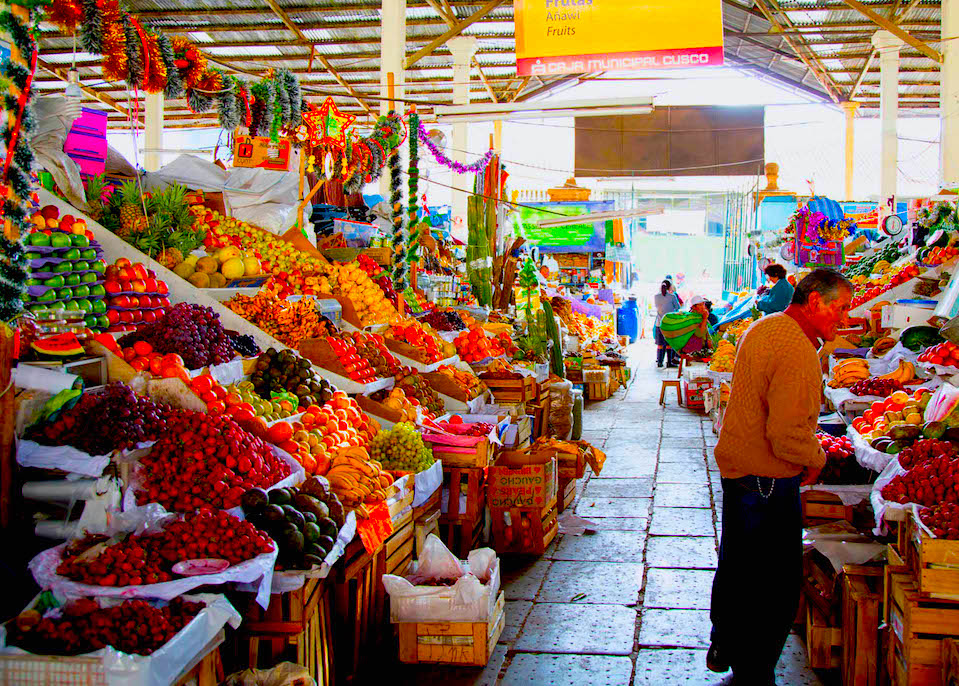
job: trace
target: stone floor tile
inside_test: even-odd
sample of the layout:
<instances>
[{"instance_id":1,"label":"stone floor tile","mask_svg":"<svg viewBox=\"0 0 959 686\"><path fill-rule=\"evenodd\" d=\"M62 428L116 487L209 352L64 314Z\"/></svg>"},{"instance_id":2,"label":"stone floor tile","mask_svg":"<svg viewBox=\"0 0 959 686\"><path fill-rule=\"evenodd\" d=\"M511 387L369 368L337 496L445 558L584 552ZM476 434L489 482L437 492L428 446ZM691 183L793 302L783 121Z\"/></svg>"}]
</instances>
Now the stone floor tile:
<instances>
[{"instance_id":1,"label":"stone floor tile","mask_svg":"<svg viewBox=\"0 0 959 686\"><path fill-rule=\"evenodd\" d=\"M610 429L613 425L616 416L610 412L584 412L583 419L584 430L588 429L590 431Z\"/></svg>"},{"instance_id":2,"label":"stone floor tile","mask_svg":"<svg viewBox=\"0 0 959 686\"><path fill-rule=\"evenodd\" d=\"M653 480L650 476L646 478L614 478L592 479L587 485L584 491L584 497L609 498L620 498L653 497Z\"/></svg>"},{"instance_id":3,"label":"stone floor tile","mask_svg":"<svg viewBox=\"0 0 959 686\"><path fill-rule=\"evenodd\" d=\"M646 557L646 562L651 567L681 568L696 569L715 569L717 563L716 544L716 539L711 536L703 537L651 536L647 538Z\"/></svg>"},{"instance_id":4,"label":"stone floor tile","mask_svg":"<svg viewBox=\"0 0 959 686\"><path fill-rule=\"evenodd\" d=\"M806 652L801 638L795 634L790 634L785 645L776 669L776 677L777 683L792 686L822 686L822 682L809 666Z\"/></svg>"},{"instance_id":5,"label":"stone floor tile","mask_svg":"<svg viewBox=\"0 0 959 686\"><path fill-rule=\"evenodd\" d=\"M605 531L616 531L645 532L649 525L649 520L648 516L640 517L599 517L591 516L587 518L594 523L598 529Z\"/></svg>"},{"instance_id":6,"label":"stone floor tile","mask_svg":"<svg viewBox=\"0 0 959 686\"><path fill-rule=\"evenodd\" d=\"M708 610L669 609L645 608L642 613L639 641L641 647L655 646L691 648L708 648L711 625Z\"/></svg>"},{"instance_id":7,"label":"stone floor tile","mask_svg":"<svg viewBox=\"0 0 959 686\"><path fill-rule=\"evenodd\" d=\"M596 533L578 536L572 535L563 535L554 552L549 556L554 560L643 563L646 536L644 531L630 531L610 530L604 526L611 519L592 519L598 529Z\"/></svg>"},{"instance_id":8,"label":"stone floor tile","mask_svg":"<svg viewBox=\"0 0 959 686\"><path fill-rule=\"evenodd\" d=\"M609 432L605 430L584 430L582 433L581 438L586 441L597 447L602 448L609 436Z\"/></svg>"},{"instance_id":9,"label":"stone floor tile","mask_svg":"<svg viewBox=\"0 0 959 686\"><path fill-rule=\"evenodd\" d=\"M661 483L656 486L653 507L707 508L711 506L711 502L709 489L700 484L672 483Z\"/></svg>"},{"instance_id":10,"label":"stone floor tile","mask_svg":"<svg viewBox=\"0 0 959 686\"><path fill-rule=\"evenodd\" d=\"M590 519L594 517L648 517L651 503L651 498L583 498L578 504L575 511L577 515Z\"/></svg>"},{"instance_id":11,"label":"stone floor tile","mask_svg":"<svg viewBox=\"0 0 959 686\"><path fill-rule=\"evenodd\" d=\"M656 476L657 483L682 483L705 484L708 478L708 475L705 463L675 463L661 463L657 469Z\"/></svg>"},{"instance_id":12,"label":"stone floor tile","mask_svg":"<svg viewBox=\"0 0 959 686\"><path fill-rule=\"evenodd\" d=\"M546 574L551 561L545 559L525 560L503 558L503 569L501 569L501 583L506 595L507 600L534 600Z\"/></svg>"},{"instance_id":13,"label":"stone floor tile","mask_svg":"<svg viewBox=\"0 0 959 686\"><path fill-rule=\"evenodd\" d=\"M662 429L663 440L670 439L702 439L703 435L701 426L697 423L683 422L664 422Z\"/></svg>"},{"instance_id":14,"label":"stone floor tile","mask_svg":"<svg viewBox=\"0 0 959 686\"><path fill-rule=\"evenodd\" d=\"M552 686L621 686L629 683L633 663L629 657L597 655L564 655L533 653L521 653L514 656L503 679L499 682L501 686L536 686L548 684Z\"/></svg>"},{"instance_id":15,"label":"stone floor tile","mask_svg":"<svg viewBox=\"0 0 959 686\"><path fill-rule=\"evenodd\" d=\"M712 452L708 451L706 460L707 466L708 471L719 473L719 467Z\"/></svg>"},{"instance_id":16,"label":"stone floor tile","mask_svg":"<svg viewBox=\"0 0 959 686\"><path fill-rule=\"evenodd\" d=\"M621 456L612 457L608 456L600 474L594 476L600 479L647 478L651 479L656 471L657 462L655 456L643 456L632 458Z\"/></svg>"},{"instance_id":17,"label":"stone floor tile","mask_svg":"<svg viewBox=\"0 0 959 686\"><path fill-rule=\"evenodd\" d=\"M590 561L554 561L547 574L546 579L537 597L537 602L560 603L589 603L631 605L637 603L643 581L644 567L642 563L613 563ZM574 601L574 597L585 596Z\"/></svg>"},{"instance_id":18,"label":"stone floor tile","mask_svg":"<svg viewBox=\"0 0 959 686\"><path fill-rule=\"evenodd\" d=\"M716 674L707 669L705 663L706 649L642 649L637 653L634 686L662 686L666 684L681 684L685 686L720 686L729 675Z\"/></svg>"},{"instance_id":19,"label":"stone floor tile","mask_svg":"<svg viewBox=\"0 0 959 686\"><path fill-rule=\"evenodd\" d=\"M518 636L521 627L533 606L533 602L525 600L517 600L505 602L505 626L499 641L502 643L511 643L515 641Z\"/></svg>"},{"instance_id":20,"label":"stone floor tile","mask_svg":"<svg viewBox=\"0 0 959 686\"><path fill-rule=\"evenodd\" d=\"M704 450L705 443L702 437L695 437L671 436L664 430L661 446L663 448L696 449Z\"/></svg>"},{"instance_id":21,"label":"stone floor tile","mask_svg":"<svg viewBox=\"0 0 959 686\"><path fill-rule=\"evenodd\" d=\"M663 507L654 507L649 534L659 536L714 536L713 512L711 508Z\"/></svg>"},{"instance_id":22,"label":"stone floor tile","mask_svg":"<svg viewBox=\"0 0 959 686\"><path fill-rule=\"evenodd\" d=\"M635 609L619 605L552 603L536 603L526 621L519 638L514 645L514 649L521 652L534 652L613 655L629 655L633 650L636 616Z\"/></svg>"},{"instance_id":23,"label":"stone floor tile","mask_svg":"<svg viewBox=\"0 0 959 686\"><path fill-rule=\"evenodd\" d=\"M699 448L661 448L658 455L660 463L687 463L702 464L705 458L703 450Z\"/></svg>"},{"instance_id":24,"label":"stone floor tile","mask_svg":"<svg viewBox=\"0 0 959 686\"><path fill-rule=\"evenodd\" d=\"M606 439L604 450L607 456L607 461L615 461L621 459L655 459L658 453L659 439L659 433L654 434L637 434L633 436L613 435Z\"/></svg>"},{"instance_id":25,"label":"stone floor tile","mask_svg":"<svg viewBox=\"0 0 959 686\"><path fill-rule=\"evenodd\" d=\"M678 569L651 568L647 572L643 604L644 608L685 609L709 609L714 574L713 570Z\"/></svg>"}]
</instances>

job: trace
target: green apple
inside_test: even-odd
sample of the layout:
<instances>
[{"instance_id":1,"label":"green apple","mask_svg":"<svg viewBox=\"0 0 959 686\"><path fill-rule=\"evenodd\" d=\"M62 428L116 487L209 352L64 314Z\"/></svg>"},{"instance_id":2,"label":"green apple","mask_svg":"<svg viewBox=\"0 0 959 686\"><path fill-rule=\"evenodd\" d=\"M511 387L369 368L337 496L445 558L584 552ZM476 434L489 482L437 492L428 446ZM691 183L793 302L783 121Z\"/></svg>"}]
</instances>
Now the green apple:
<instances>
[{"instance_id":1,"label":"green apple","mask_svg":"<svg viewBox=\"0 0 959 686\"><path fill-rule=\"evenodd\" d=\"M33 278L28 278L25 282L25 286L34 286L43 285L43 281L41 279Z\"/></svg>"},{"instance_id":2,"label":"green apple","mask_svg":"<svg viewBox=\"0 0 959 686\"><path fill-rule=\"evenodd\" d=\"M79 311L80 308L77 302L72 300L66 302L62 304L63 308L68 311Z\"/></svg>"},{"instance_id":3,"label":"green apple","mask_svg":"<svg viewBox=\"0 0 959 686\"><path fill-rule=\"evenodd\" d=\"M84 260L80 260L73 263L74 269L76 271L89 271L90 267L89 262Z\"/></svg>"},{"instance_id":4,"label":"green apple","mask_svg":"<svg viewBox=\"0 0 959 686\"><path fill-rule=\"evenodd\" d=\"M104 260L98 259L99 260L92 261L90 267L95 271L101 273L105 272L106 264Z\"/></svg>"},{"instance_id":5,"label":"green apple","mask_svg":"<svg viewBox=\"0 0 959 686\"><path fill-rule=\"evenodd\" d=\"M68 234L60 232L56 232L51 235L49 239L49 245L59 248L68 247L71 245L70 238Z\"/></svg>"},{"instance_id":6,"label":"green apple","mask_svg":"<svg viewBox=\"0 0 959 686\"><path fill-rule=\"evenodd\" d=\"M94 284L89 286L90 290L90 296L101 297L106 295L104 286L101 284Z\"/></svg>"},{"instance_id":7,"label":"green apple","mask_svg":"<svg viewBox=\"0 0 959 686\"><path fill-rule=\"evenodd\" d=\"M78 286L81 282L81 278L79 274L74 273L66 274L65 281L65 286Z\"/></svg>"},{"instance_id":8,"label":"green apple","mask_svg":"<svg viewBox=\"0 0 959 686\"><path fill-rule=\"evenodd\" d=\"M64 253L61 257L62 257L68 260L79 260L81 255L80 254L80 250L76 248L71 248Z\"/></svg>"},{"instance_id":9,"label":"green apple","mask_svg":"<svg viewBox=\"0 0 959 686\"><path fill-rule=\"evenodd\" d=\"M56 289L51 288L34 299L38 302L50 302L56 300Z\"/></svg>"},{"instance_id":10,"label":"green apple","mask_svg":"<svg viewBox=\"0 0 959 686\"><path fill-rule=\"evenodd\" d=\"M86 235L80 234L73 234L70 236L71 244L76 247L81 247L85 248L89 246L89 240Z\"/></svg>"},{"instance_id":11,"label":"green apple","mask_svg":"<svg viewBox=\"0 0 959 686\"><path fill-rule=\"evenodd\" d=\"M33 304L28 307L29 311L35 314L41 314L47 311L48 307L45 305Z\"/></svg>"},{"instance_id":12,"label":"green apple","mask_svg":"<svg viewBox=\"0 0 959 686\"><path fill-rule=\"evenodd\" d=\"M91 248L87 248L80 251L80 255L82 259L87 260L93 260L97 258L97 253L95 249Z\"/></svg>"},{"instance_id":13,"label":"green apple","mask_svg":"<svg viewBox=\"0 0 959 686\"><path fill-rule=\"evenodd\" d=\"M53 266L51 271L55 273L68 273L73 271L73 263L69 261L65 261L57 263Z\"/></svg>"},{"instance_id":14,"label":"green apple","mask_svg":"<svg viewBox=\"0 0 959 686\"><path fill-rule=\"evenodd\" d=\"M105 330L110 327L110 323L108 317L105 315L99 315L97 318L97 328Z\"/></svg>"},{"instance_id":15,"label":"green apple","mask_svg":"<svg viewBox=\"0 0 959 686\"><path fill-rule=\"evenodd\" d=\"M84 318L85 325L89 328L96 328L98 324L98 317L95 315L86 315Z\"/></svg>"},{"instance_id":16,"label":"green apple","mask_svg":"<svg viewBox=\"0 0 959 686\"><path fill-rule=\"evenodd\" d=\"M90 300L85 298L80 298L82 299L71 301L76 303L78 308L79 309L86 312L90 312L92 309L92 305ZM75 291L75 296L78 295Z\"/></svg>"},{"instance_id":17,"label":"green apple","mask_svg":"<svg viewBox=\"0 0 959 686\"><path fill-rule=\"evenodd\" d=\"M98 273L92 272L87 272L81 275L81 283L92 283L98 280Z\"/></svg>"},{"instance_id":18,"label":"green apple","mask_svg":"<svg viewBox=\"0 0 959 686\"><path fill-rule=\"evenodd\" d=\"M43 285L54 288L60 288L65 285L65 281L63 275L59 275L47 279L43 281Z\"/></svg>"},{"instance_id":19,"label":"green apple","mask_svg":"<svg viewBox=\"0 0 959 686\"><path fill-rule=\"evenodd\" d=\"M102 314L106 312L106 303L102 300L92 300L91 303L91 311L96 314Z\"/></svg>"},{"instance_id":20,"label":"green apple","mask_svg":"<svg viewBox=\"0 0 959 686\"><path fill-rule=\"evenodd\" d=\"M41 232L29 233L28 240L29 245L34 246L51 246L51 237L48 235Z\"/></svg>"},{"instance_id":21,"label":"green apple","mask_svg":"<svg viewBox=\"0 0 959 686\"><path fill-rule=\"evenodd\" d=\"M41 257L43 256L39 253L35 252L27 252L24 257L28 260L35 260L43 258Z\"/></svg>"},{"instance_id":22,"label":"green apple","mask_svg":"<svg viewBox=\"0 0 959 686\"><path fill-rule=\"evenodd\" d=\"M90 290L89 286L80 284L82 285L76 285L73 289L73 293L75 297L84 298L88 297L90 294Z\"/></svg>"},{"instance_id":23,"label":"green apple","mask_svg":"<svg viewBox=\"0 0 959 686\"><path fill-rule=\"evenodd\" d=\"M65 300L69 299L73 297L73 293L72 288L67 287L57 290L57 299L61 300Z\"/></svg>"}]
</instances>

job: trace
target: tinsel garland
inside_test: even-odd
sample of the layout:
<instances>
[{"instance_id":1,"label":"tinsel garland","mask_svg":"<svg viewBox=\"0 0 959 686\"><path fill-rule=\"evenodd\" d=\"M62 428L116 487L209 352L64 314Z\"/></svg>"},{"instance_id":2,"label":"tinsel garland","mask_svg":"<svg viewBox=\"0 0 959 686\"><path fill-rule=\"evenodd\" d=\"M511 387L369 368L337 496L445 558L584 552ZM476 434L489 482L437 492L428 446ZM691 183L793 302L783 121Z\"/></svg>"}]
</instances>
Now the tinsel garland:
<instances>
[{"instance_id":1,"label":"tinsel garland","mask_svg":"<svg viewBox=\"0 0 959 686\"><path fill-rule=\"evenodd\" d=\"M254 96L250 106L250 119L248 125L250 135L257 136L260 129L266 113L266 103L261 99Z\"/></svg>"},{"instance_id":2,"label":"tinsel garland","mask_svg":"<svg viewBox=\"0 0 959 686\"><path fill-rule=\"evenodd\" d=\"M265 79L251 86L251 94L254 98L255 109L253 115L253 122L250 129L250 135L263 137L269 136L275 111L275 88L271 79Z\"/></svg>"},{"instance_id":3,"label":"tinsel garland","mask_svg":"<svg viewBox=\"0 0 959 686\"><path fill-rule=\"evenodd\" d=\"M165 92L169 78L166 63L160 43L159 37L151 31L143 29L144 51L149 68L148 72L144 74L143 89L149 93L158 93Z\"/></svg>"},{"instance_id":4,"label":"tinsel garland","mask_svg":"<svg viewBox=\"0 0 959 686\"><path fill-rule=\"evenodd\" d=\"M102 39L102 53L104 57L102 64L103 75L109 80L118 81L126 80L128 72L125 31L122 12L119 6L118 0L98 0L97 5L103 30Z\"/></svg>"},{"instance_id":5,"label":"tinsel garland","mask_svg":"<svg viewBox=\"0 0 959 686\"><path fill-rule=\"evenodd\" d=\"M483 172L493 158L493 151L489 150L482 158L468 165L460 162L454 161L447 157L429 137L425 127L420 123L418 127L418 135L420 140L430 151L437 162L447 168L461 174L470 173L478 174Z\"/></svg>"},{"instance_id":6,"label":"tinsel garland","mask_svg":"<svg viewBox=\"0 0 959 686\"><path fill-rule=\"evenodd\" d=\"M156 36L159 52L165 67L167 79L164 89L165 98L176 99L182 97L184 93L184 86L179 70L176 65L176 60L173 46L169 37L161 33Z\"/></svg>"},{"instance_id":7,"label":"tinsel garland","mask_svg":"<svg viewBox=\"0 0 959 686\"><path fill-rule=\"evenodd\" d=\"M31 110L32 80L37 58L36 44L30 31L34 19L32 10L28 21L24 21L5 8L0 14L0 26L30 65L28 69L8 58L0 64L0 75L14 87L20 96L5 93L4 104L8 114L0 124L0 135L8 151L4 165L1 213L4 223L9 222L17 235L24 235L30 228L25 207L29 201L32 165L35 159L26 136L35 124ZM26 292L27 269L26 252L20 241L12 241L0 232L0 320L9 321L23 311L23 299Z\"/></svg>"},{"instance_id":8,"label":"tinsel garland","mask_svg":"<svg viewBox=\"0 0 959 686\"><path fill-rule=\"evenodd\" d=\"M140 36L129 15L124 15L122 23L124 34L124 47L126 56L127 72L126 81L131 88L139 88L143 87L144 66L145 62L143 45Z\"/></svg>"},{"instance_id":9,"label":"tinsel garland","mask_svg":"<svg viewBox=\"0 0 959 686\"><path fill-rule=\"evenodd\" d=\"M236 79L235 94L239 102L238 107L243 125L250 127L252 123L251 108L251 100L249 91L244 83Z\"/></svg>"},{"instance_id":10,"label":"tinsel garland","mask_svg":"<svg viewBox=\"0 0 959 686\"><path fill-rule=\"evenodd\" d=\"M62 0L52 4L47 14L47 20L55 24L65 32L71 34L84 22L84 10L81 0Z\"/></svg>"},{"instance_id":11,"label":"tinsel garland","mask_svg":"<svg viewBox=\"0 0 959 686\"><path fill-rule=\"evenodd\" d=\"M407 233L408 237L407 260L411 265L419 263L419 247L420 227L418 219L418 185L419 173L418 136L409 136L408 187ZM409 116L409 127L411 131L418 131L419 125L419 116L413 111Z\"/></svg>"},{"instance_id":12,"label":"tinsel garland","mask_svg":"<svg viewBox=\"0 0 959 686\"><path fill-rule=\"evenodd\" d=\"M94 54L103 54L103 31L102 18L98 6L98 0L80 0L83 13L83 20L77 30L78 43L84 51ZM57 5L56 1L52 5Z\"/></svg>"},{"instance_id":13,"label":"tinsel garland","mask_svg":"<svg viewBox=\"0 0 959 686\"><path fill-rule=\"evenodd\" d=\"M171 44L173 49L176 66L180 71L185 89L191 89L196 88L203 77L207 67L206 59L193 44L185 38L177 36L171 39Z\"/></svg>"},{"instance_id":14,"label":"tinsel garland","mask_svg":"<svg viewBox=\"0 0 959 686\"><path fill-rule=\"evenodd\" d=\"M225 74L222 77L222 91L217 97L217 102L220 126L227 131L231 131L239 127L243 121L243 114L241 111L242 104L235 92L238 81L235 77Z\"/></svg>"}]
</instances>

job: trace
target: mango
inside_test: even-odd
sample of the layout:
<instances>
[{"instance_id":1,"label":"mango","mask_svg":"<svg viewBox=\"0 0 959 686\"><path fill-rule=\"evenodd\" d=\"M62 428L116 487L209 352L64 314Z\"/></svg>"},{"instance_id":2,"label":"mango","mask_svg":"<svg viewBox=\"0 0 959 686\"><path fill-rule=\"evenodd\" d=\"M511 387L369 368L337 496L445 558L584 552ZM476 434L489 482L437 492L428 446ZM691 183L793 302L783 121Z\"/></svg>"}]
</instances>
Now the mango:
<instances>
[{"instance_id":1,"label":"mango","mask_svg":"<svg viewBox=\"0 0 959 686\"><path fill-rule=\"evenodd\" d=\"M224 277L228 280L234 279L242 277L246 274L246 269L244 264L244 260L238 257L234 257L227 260L222 264L221 271Z\"/></svg>"},{"instance_id":2,"label":"mango","mask_svg":"<svg viewBox=\"0 0 959 686\"><path fill-rule=\"evenodd\" d=\"M201 288L207 288L210 284L210 280L208 275L201 271L197 271L188 278L189 282L196 287Z\"/></svg>"},{"instance_id":3,"label":"mango","mask_svg":"<svg viewBox=\"0 0 959 686\"><path fill-rule=\"evenodd\" d=\"M203 257L198 259L196 266L196 271L207 274L211 274L217 272L219 268L219 264L216 259L209 257Z\"/></svg>"}]
</instances>

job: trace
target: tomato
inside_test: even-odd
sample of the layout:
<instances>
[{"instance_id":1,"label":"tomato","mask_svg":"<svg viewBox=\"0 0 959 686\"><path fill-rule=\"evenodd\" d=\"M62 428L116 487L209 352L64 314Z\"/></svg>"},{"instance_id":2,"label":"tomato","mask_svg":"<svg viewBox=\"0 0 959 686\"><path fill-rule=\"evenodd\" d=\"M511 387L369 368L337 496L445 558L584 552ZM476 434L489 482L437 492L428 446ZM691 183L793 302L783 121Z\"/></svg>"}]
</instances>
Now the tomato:
<instances>
[{"instance_id":1,"label":"tomato","mask_svg":"<svg viewBox=\"0 0 959 686\"><path fill-rule=\"evenodd\" d=\"M215 383L214 379L209 374L202 374L192 379L192 389L199 394L202 394L210 391Z\"/></svg>"},{"instance_id":2,"label":"tomato","mask_svg":"<svg viewBox=\"0 0 959 686\"><path fill-rule=\"evenodd\" d=\"M215 400L217 401L209 402L207 404L207 412L212 415L217 415L221 414L225 411L225 407L222 401Z\"/></svg>"},{"instance_id":3,"label":"tomato","mask_svg":"<svg viewBox=\"0 0 959 686\"><path fill-rule=\"evenodd\" d=\"M133 347L127 347L122 349L122 354L125 361L129 362L138 356L136 352Z\"/></svg>"},{"instance_id":4,"label":"tomato","mask_svg":"<svg viewBox=\"0 0 959 686\"><path fill-rule=\"evenodd\" d=\"M136 357L128 362L131 367L138 371L145 371L149 369L149 362L146 358L142 357Z\"/></svg>"},{"instance_id":5,"label":"tomato","mask_svg":"<svg viewBox=\"0 0 959 686\"><path fill-rule=\"evenodd\" d=\"M175 365L183 366L184 364L182 357L177 354L170 353L166 355L162 358L162 366L165 367Z\"/></svg>"},{"instance_id":6,"label":"tomato","mask_svg":"<svg viewBox=\"0 0 959 686\"><path fill-rule=\"evenodd\" d=\"M137 341L133 346L133 348L139 356L146 356L153 352L153 347L149 342L145 341Z\"/></svg>"}]
</instances>

